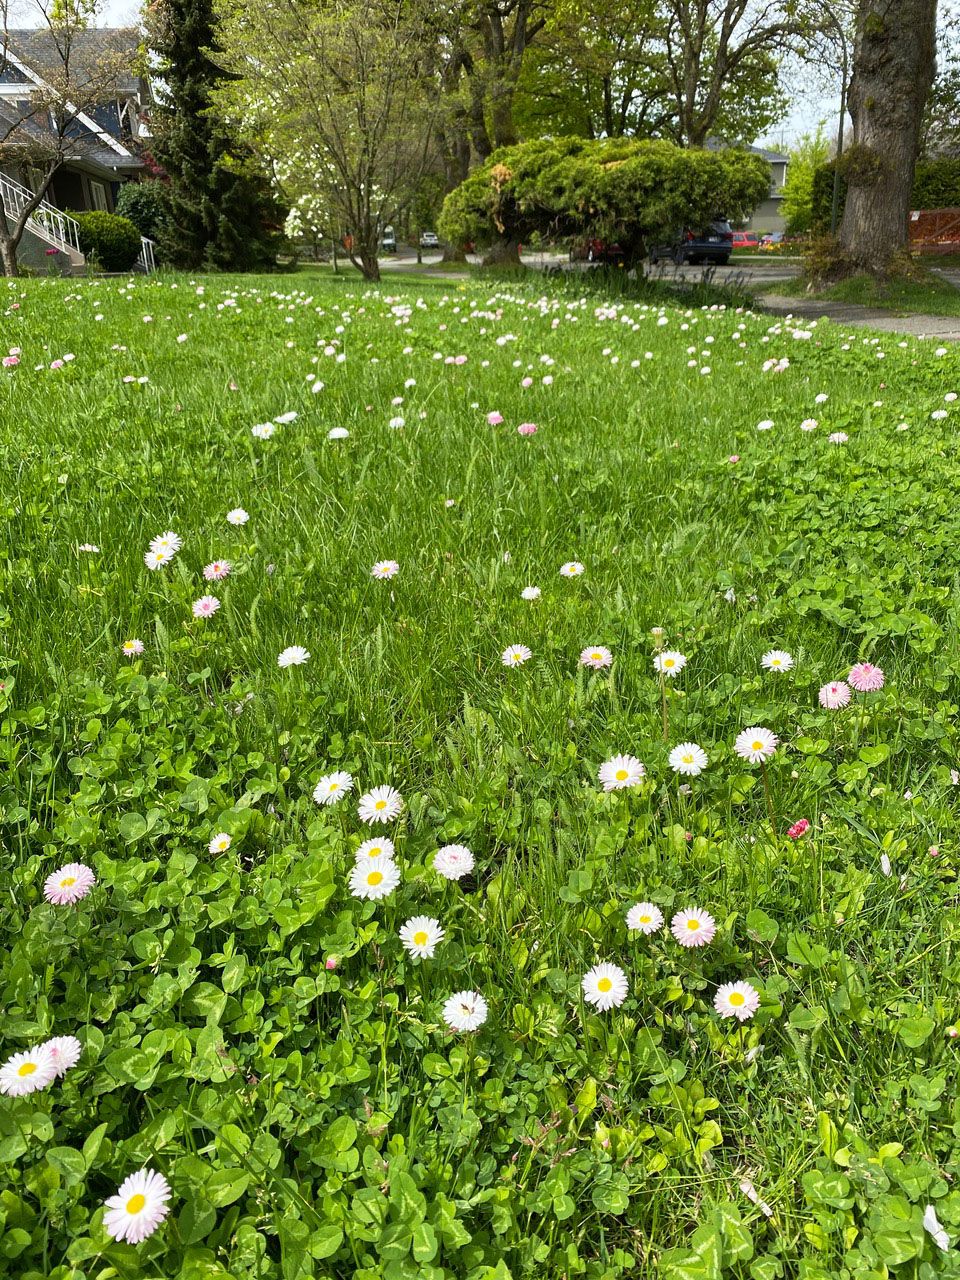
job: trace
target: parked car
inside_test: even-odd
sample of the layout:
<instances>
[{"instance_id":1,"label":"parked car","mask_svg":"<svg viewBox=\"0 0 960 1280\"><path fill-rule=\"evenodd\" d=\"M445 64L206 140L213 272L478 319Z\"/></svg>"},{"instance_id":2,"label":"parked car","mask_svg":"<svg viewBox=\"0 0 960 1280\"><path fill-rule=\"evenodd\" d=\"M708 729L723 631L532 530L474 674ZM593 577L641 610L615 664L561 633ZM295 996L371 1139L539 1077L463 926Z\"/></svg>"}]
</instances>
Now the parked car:
<instances>
[{"instance_id":1,"label":"parked car","mask_svg":"<svg viewBox=\"0 0 960 1280\"><path fill-rule=\"evenodd\" d=\"M381 250L385 253L397 253L397 243L394 228L388 225L383 230L381 241Z\"/></svg>"},{"instance_id":2,"label":"parked car","mask_svg":"<svg viewBox=\"0 0 960 1280\"><path fill-rule=\"evenodd\" d=\"M440 249L440 241L435 231L430 230L426 230L421 232L419 243L421 249Z\"/></svg>"},{"instance_id":3,"label":"parked car","mask_svg":"<svg viewBox=\"0 0 960 1280\"><path fill-rule=\"evenodd\" d=\"M733 232L727 220L716 219L700 230L685 228L670 241L652 246L649 254L651 263L655 264L662 259L670 259L676 264L708 262L724 265L728 264L733 245Z\"/></svg>"},{"instance_id":4,"label":"parked car","mask_svg":"<svg viewBox=\"0 0 960 1280\"><path fill-rule=\"evenodd\" d=\"M733 231L732 247L735 249L756 251L759 248L760 238L755 232L739 231Z\"/></svg>"},{"instance_id":5,"label":"parked car","mask_svg":"<svg viewBox=\"0 0 960 1280\"><path fill-rule=\"evenodd\" d=\"M625 259L625 251L619 243L608 243L596 238L592 238L572 247L569 252L569 262L581 261L603 265L622 266Z\"/></svg>"},{"instance_id":6,"label":"parked car","mask_svg":"<svg viewBox=\"0 0 960 1280\"><path fill-rule=\"evenodd\" d=\"M780 231L765 234L761 239L759 249L765 252L777 252L782 248L785 237L785 233Z\"/></svg>"}]
</instances>

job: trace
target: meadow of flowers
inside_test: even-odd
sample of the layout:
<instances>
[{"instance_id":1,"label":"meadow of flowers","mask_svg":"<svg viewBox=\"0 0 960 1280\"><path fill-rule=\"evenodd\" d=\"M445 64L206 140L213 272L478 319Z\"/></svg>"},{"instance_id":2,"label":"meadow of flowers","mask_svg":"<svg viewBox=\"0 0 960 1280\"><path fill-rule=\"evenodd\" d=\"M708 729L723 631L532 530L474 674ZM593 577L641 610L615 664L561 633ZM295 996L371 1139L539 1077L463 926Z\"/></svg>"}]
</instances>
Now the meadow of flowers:
<instances>
[{"instance_id":1,"label":"meadow of flowers","mask_svg":"<svg viewBox=\"0 0 960 1280\"><path fill-rule=\"evenodd\" d=\"M0 667L0 1274L31 1280L351 1277L360 1280L661 1277L665 1280L874 1280L960 1275L960 1053L958 516L960 351L714 306L682 310L555 286L412 283L393 294L335 281L175 279L10 282L3 297Z\"/></svg>"}]
</instances>

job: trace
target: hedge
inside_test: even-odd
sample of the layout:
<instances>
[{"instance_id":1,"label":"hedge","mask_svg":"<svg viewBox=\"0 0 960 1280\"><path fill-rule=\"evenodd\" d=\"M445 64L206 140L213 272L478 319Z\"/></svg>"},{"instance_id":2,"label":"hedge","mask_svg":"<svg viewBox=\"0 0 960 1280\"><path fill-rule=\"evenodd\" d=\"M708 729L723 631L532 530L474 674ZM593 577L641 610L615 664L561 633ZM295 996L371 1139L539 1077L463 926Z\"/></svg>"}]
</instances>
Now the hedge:
<instances>
[{"instance_id":1,"label":"hedge","mask_svg":"<svg viewBox=\"0 0 960 1280\"><path fill-rule=\"evenodd\" d=\"M130 219L103 211L82 211L70 214L78 222L80 250L88 257L94 257L102 270L110 272L124 272L133 267L141 248L141 233Z\"/></svg>"},{"instance_id":2,"label":"hedge","mask_svg":"<svg viewBox=\"0 0 960 1280\"><path fill-rule=\"evenodd\" d=\"M960 208L960 157L944 157L936 160L923 161L917 164L911 199L911 209ZM819 234L830 230L834 162L831 161L815 169L812 193L812 230ZM841 161L839 213L842 217L846 193L846 185Z\"/></svg>"}]
</instances>

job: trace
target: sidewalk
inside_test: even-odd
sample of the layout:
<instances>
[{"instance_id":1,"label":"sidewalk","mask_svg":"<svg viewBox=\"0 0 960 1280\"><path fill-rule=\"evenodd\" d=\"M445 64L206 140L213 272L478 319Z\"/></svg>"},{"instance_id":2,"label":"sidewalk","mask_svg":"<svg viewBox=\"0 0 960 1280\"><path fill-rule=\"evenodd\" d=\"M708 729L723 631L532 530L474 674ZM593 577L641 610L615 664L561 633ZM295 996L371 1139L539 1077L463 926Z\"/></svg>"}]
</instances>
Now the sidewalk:
<instances>
[{"instance_id":1,"label":"sidewalk","mask_svg":"<svg viewBox=\"0 0 960 1280\"><path fill-rule=\"evenodd\" d=\"M899 316L883 309L823 300L807 300L768 293L756 299L756 310L780 316L790 315L798 319L827 319L841 325L863 326L895 333L960 342L960 316L941 316L922 314Z\"/></svg>"}]
</instances>

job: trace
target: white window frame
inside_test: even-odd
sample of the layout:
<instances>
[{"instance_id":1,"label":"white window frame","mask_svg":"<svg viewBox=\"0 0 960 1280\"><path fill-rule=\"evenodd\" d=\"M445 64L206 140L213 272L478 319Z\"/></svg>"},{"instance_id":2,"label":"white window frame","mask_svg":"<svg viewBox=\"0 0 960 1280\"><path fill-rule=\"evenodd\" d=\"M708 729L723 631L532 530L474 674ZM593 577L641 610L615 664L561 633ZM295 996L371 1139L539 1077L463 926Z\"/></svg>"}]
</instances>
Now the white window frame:
<instances>
[{"instance_id":1,"label":"white window frame","mask_svg":"<svg viewBox=\"0 0 960 1280\"><path fill-rule=\"evenodd\" d=\"M109 212L109 203L106 185L102 182L95 179L89 179L90 198L94 210Z\"/></svg>"}]
</instances>

